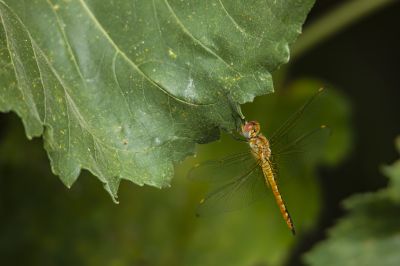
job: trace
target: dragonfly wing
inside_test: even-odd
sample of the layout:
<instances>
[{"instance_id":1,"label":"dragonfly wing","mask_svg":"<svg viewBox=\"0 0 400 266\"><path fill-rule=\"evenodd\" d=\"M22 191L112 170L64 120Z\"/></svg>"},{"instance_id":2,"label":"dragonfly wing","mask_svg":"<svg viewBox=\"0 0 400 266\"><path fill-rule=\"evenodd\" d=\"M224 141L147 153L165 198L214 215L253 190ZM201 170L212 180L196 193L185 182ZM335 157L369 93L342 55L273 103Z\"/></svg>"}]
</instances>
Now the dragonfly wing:
<instances>
[{"instance_id":1,"label":"dragonfly wing","mask_svg":"<svg viewBox=\"0 0 400 266\"><path fill-rule=\"evenodd\" d=\"M323 92L323 89L320 89L309 99L291 116L273 133L269 139L269 140L271 144L275 143L276 144L281 141L287 139L287 135L291 132L293 128L295 128L298 122L301 118L306 110L312 102L316 99L319 94Z\"/></svg>"},{"instance_id":2,"label":"dragonfly wing","mask_svg":"<svg viewBox=\"0 0 400 266\"><path fill-rule=\"evenodd\" d=\"M278 142L271 143L271 149L274 155L282 155L294 153L301 153L305 151L309 151L313 149L313 148L317 148L326 141L331 132L330 128L324 125L308 132L301 134L297 136L288 136L284 139Z\"/></svg>"},{"instance_id":3,"label":"dragonfly wing","mask_svg":"<svg viewBox=\"0 0 400 266\"><path fill-rule=\"evenodd\" d=\"M197 210L197 215L201 216L217 214L236 210L245 207L266 195L267 191L265 184L265 180L261 168L257 162L246 172L229 182L215 189L203 199L201 201Z\"/></svg>"},{"instance_id":4,"label":"dragonfly wing","mask_svg":"<svg viewBox=\"0 0 400 266\"><path fill-rule=\"evenodd\" d=\"M214 183L225 183L232 180L238 173L243 172L243 169L249 169L254 166L256 161L251 151L245 151L247 152L238 153L224 158L220 160L216 160L206 161L195 166L190 170L188 174L188 178L192 180L209 182Z\"/></svg>"},{"instance_id":5,"label":"dragonfly wing","mask_svg":"<svg viewBox=\"0 0 400 266\"><path fill-rule=\"evenodd\" d=\"M329 128L325 126L320 127L315 129L304 134L302 134L296 137L288 137L287 139L277 142L271 144L271 150L272 154L271 158L270 163L275 173L281 175L282 169L287 168L294 165L299 163L304 165L304 162L307 161L308 166L310 161L313 161L320 157L326 142L331 132Z\"/></svg>"}]
</instances>

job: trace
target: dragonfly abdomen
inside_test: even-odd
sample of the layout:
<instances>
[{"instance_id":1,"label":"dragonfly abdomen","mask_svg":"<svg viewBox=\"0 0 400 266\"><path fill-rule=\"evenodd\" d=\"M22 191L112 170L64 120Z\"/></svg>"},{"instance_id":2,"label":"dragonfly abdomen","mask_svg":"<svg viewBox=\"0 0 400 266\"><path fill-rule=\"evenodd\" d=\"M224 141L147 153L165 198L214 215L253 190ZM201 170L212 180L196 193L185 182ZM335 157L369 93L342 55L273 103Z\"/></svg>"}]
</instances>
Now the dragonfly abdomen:
<instances>
[{"instance_id":1,"label":"dragonfly abdomen","mask_svg":"<svg viewBox=\"0 0 400 266\"><path fill-rule=\"evenodd\" d=\"M295 231L293 222L288 211L280 193L278 187L273 171L268 161L265 161L262 165L263 172L267 183L271 188L274 196L279 208L282 215L289 229L291 230L294 235Z\"/></svg>"}]
</instances>

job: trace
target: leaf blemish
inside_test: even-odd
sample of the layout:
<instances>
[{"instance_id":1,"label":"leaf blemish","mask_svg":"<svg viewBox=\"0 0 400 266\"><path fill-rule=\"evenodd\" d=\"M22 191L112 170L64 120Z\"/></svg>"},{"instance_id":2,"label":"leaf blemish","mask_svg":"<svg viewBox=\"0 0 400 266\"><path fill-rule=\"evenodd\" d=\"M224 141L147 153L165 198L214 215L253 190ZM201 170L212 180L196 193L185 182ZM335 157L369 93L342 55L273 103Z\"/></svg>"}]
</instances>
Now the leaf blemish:
<instances>
[{"instance_id":1,"label":"leaf blemish","mask_svg":"<svg viewBox=\"0 0 400 266\"><path fill-rule=\"evenodd\" d=\"M176 59L177 57L177 56L171 48L168 49L168 54L172 59Z\"/></svg>"},{"instance_id":2,"label":"leaf blemish","mask_svg":"<svg viewBox=\"0 0 400 266\"><path fill-rule=\"evenodd\" d=\"M161 143L161 142L160 138L156 137L155 139L154 137L154 142L156 145L160 145Z\"/></svg>"},{"instance_id":3,"label":"leaf blemish","mask_svg":"<svg viewBox=\"0 0 400 266\"><path fill-rule=\"evenodd\" d=\"M188 81L187 85L184 91L184 96L187 98L192 99L196 98L195 87L194 81L192 77L190 77Z\"/></svg>"}]
</instances>

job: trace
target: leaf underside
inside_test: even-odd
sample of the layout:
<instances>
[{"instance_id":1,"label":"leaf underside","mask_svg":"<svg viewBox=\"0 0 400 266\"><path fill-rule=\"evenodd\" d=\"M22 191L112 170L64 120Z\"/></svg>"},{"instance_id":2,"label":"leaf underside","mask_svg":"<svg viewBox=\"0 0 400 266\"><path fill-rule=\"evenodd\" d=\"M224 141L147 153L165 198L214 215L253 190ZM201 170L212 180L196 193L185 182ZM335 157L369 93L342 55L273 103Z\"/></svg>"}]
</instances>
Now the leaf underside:
<instances>
[{"instance_id":1,"label":"leaf underside","mask_svg":"<svg viewBox=\"0 0 400 266\"><path fill-rule=\"evenodd\" d=\"M81 169L87 169L101 180L115 200L120 179L126 179L140 185L146 184L158 187L168 186L173 174L173 162L179 161L194 152L195 143L205 143L219 138L219 129L235 131L240 117L240 104L251 101L255 96L273 92L271 72L289 59L289 46L300 33L302 24L314 1L310 0L275 1L271 0L245 1L225 1L135 0L111 1L77 0L66 1L46 0L31 1L17 0L0 0L0 112L14 111L22 118L28 138L43 136L45 148L49 156L53 172L58 175L67 186L71 186L78 177Z\"/></svg>"}]
</instances>

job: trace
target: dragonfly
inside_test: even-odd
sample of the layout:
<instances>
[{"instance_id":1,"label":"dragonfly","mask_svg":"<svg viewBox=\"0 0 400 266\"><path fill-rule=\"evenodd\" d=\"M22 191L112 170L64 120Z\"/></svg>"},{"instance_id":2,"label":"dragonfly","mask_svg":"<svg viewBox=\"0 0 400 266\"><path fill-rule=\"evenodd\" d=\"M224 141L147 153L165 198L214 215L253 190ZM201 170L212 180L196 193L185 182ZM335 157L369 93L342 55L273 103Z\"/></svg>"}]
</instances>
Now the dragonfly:
<instances>
[{"instance_id":1,"label":"dragonfly","mask_svg":"<svg viewBox=\"0 0 400 266\"><path fill-rule=\"evenodd\" d=\"M217 188L211 191L205 198L201 199L197 212L198 217L208 213L216 213L235 210L255 201L267 192L266 186L270 188L284 220L287 226L293 235L296 233L294 223L279 189L277 179L280 173L280 167L279 163L284 156L304 151L301 148L306 141L312 139L316 135L327 135L319 133L324 133L329 128L324 125L319 126L318 128L289 140L289 134L295 127L307 108L323 90L322 87L291 116L268 138L262 134L261 130L260 123L256 121L243 121L241 125L240 132L243 141L247 142L248 146L247 151L229 156L221 160L207 161L196 165L189 171L189 179L206 180L217 184Z\"/></svg>"}]
</instances>

